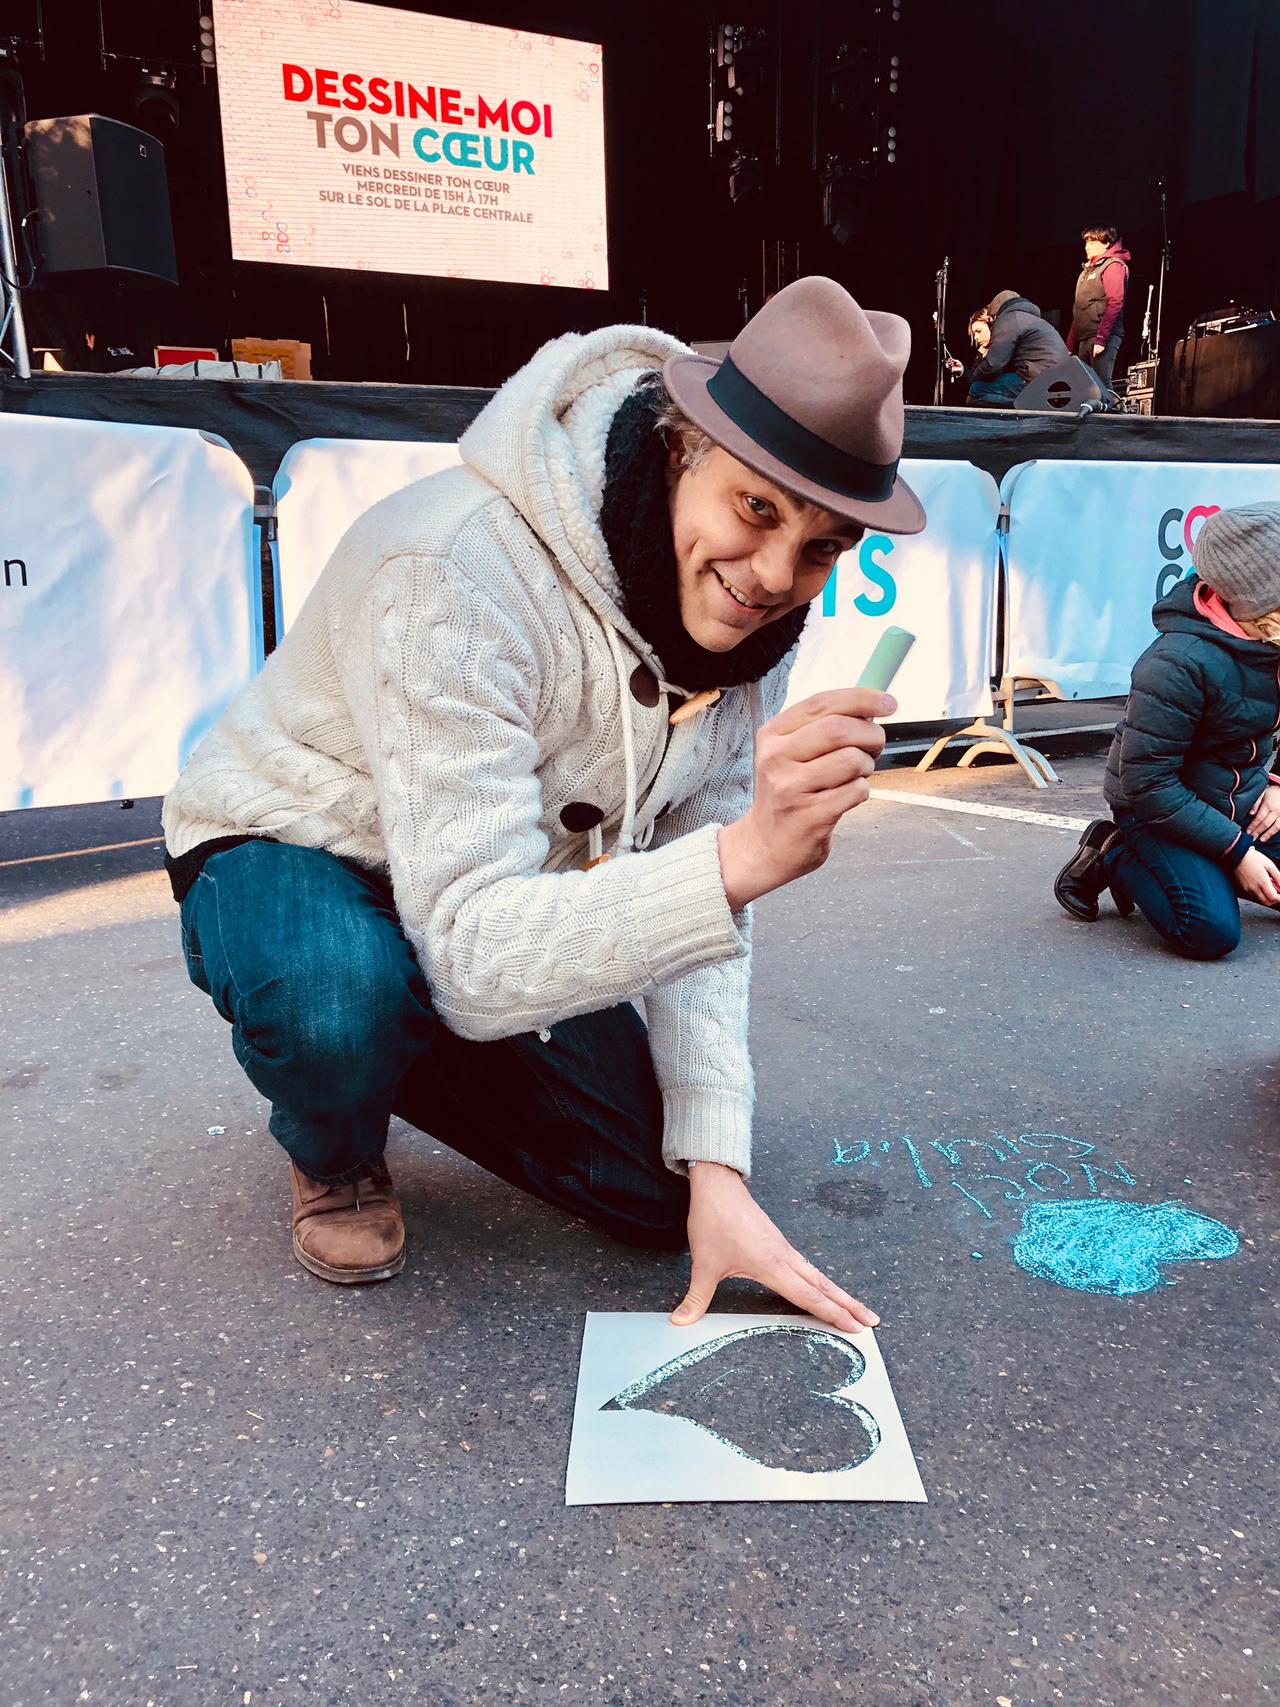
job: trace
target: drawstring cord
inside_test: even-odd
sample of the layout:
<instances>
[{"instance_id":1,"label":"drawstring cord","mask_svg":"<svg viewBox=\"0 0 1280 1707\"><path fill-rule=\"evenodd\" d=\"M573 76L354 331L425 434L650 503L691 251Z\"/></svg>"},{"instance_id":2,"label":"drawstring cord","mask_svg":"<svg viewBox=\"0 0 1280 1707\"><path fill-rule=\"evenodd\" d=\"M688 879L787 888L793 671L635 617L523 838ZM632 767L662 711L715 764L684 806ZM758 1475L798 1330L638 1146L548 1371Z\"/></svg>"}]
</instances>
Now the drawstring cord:
<instances>
[{"instance_id":1,"label":"drawstring cord","mask_svg":"<svg viewBox=\"0 0 1280 1707\"><path fill-rule=\"evenodd\" d=\"M638 805L638 778L629 702L630 678L620 640L614 626L602 620L602 625L614 664L619 694L619 716L621 721L625 783L623 815L611 855L604 854L603 829L598 825L588 831L586 869L590 869L607 858L647 847L652 839L654 824L648 824L638 843L635 828ZM676 726L698 715L721 699L721 689L709 689L693 695L669 716L669 725ZM758 681L749 685L753 732L762 720L762 705ZM659 682L660 692L674 691L669 683Z\"/></svg>"},{"instance_id":2,"label":"drawstring cord","mask_svg":"<svg viewBox=\"0 0 1280 1707\"><path fill-rule=\"evenodd\" d=\"M634 739L628 702L629 678L617 632L611 624L605 624L606 637L614 660L619 690L619 708L622 730L625 783L624 812L613 851L615 855L634 850L634 825L636 813L638 781L636 771Z\"/></svg>"}]
</instances>

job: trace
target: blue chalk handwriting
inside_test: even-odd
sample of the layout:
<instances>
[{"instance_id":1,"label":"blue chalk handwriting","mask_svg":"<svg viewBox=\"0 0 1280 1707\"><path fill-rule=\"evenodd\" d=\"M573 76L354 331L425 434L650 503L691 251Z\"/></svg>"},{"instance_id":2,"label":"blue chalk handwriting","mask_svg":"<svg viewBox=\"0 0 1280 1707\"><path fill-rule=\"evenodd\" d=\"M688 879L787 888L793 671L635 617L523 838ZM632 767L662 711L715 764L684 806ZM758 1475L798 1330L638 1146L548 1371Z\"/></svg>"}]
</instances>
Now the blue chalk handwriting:
<instances>
[{"instance_id":1,"label":"blue chalk handwriting","mask_svg":"<svg viewBox=\"0 0 1280 1707\"><path fill-rule=\"evenodd\" d=\"M990 1137L935 1140L920 1146L907 1134L893 1140L835 1142L834 1166L892 1168L922 1192L954 1192L984 1223L993 1223L1014 1205L1022 1223L1012 1242L1014 1260L1028 1273L1073 1290L1126 1298L1170 1283L1162 1270L1169 1263L1218 1259L1237 1254L1241 1240L1233 1229L1178 1202L1142 1203L1120 1197L1139 1183L1122 1161L1101 1155L1094 1143L1054 1133L1023 1133L1013 1139L997 1132Z\"/></svg>"},{"instance_id":2,"label":"blue chalk handwriting","mask_svg":"<svg viewBox=\"0 0 1280 1707\"><path fill-rule=\"evenodd\" d=\"M991 1220L1002 1203L1021 1203L1080 1191L1096 1197L1107 1189L1103 1182L1126 1189L1137 1185L1134 1177L1123 1163L1100 1156L1094 1143L1057 1134L1027 1133L1011 1139L998 1133L987 1139L934 1140L921 1149L909 1135L883 1140L874 1149L869 1139L847 1144L835 1139L834 1165L847 1166L908 1161L921 1191L947 1186L961 1195L983 1218Z\"/></svg>"}]
</instances>

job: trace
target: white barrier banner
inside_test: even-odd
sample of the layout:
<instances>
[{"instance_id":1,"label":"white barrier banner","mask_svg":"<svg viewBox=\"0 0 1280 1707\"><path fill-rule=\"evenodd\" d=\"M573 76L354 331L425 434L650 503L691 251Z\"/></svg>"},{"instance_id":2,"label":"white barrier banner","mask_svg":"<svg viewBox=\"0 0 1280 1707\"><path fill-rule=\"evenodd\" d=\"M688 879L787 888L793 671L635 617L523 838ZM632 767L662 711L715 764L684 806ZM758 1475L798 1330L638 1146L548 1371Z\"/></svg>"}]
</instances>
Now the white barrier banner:
<instances>
[{"instance_id":1,"label":"white barrier banner","mask_svg":"<svg viewBox=\"0 0 1280 1707\"><path fill-rule=\"evenodd\" d=\"M0 414L0 810L157 795L167 790L201 737L262 662L261 588L253 547L253 488L249 472L227 447L196 431Z\"/></svg>"},{"instance_id":2,"label":"white barrier banner","mask_svg":"<svg viewBox=\"0 0 1280 1707\"><path fill-rule=\"evenodd\" d=\"M998 556L998 491L991 476L962 461L905 460L901 471L926 508L929 526L918 536L892 536L869 529L857 547L840 558L822 596L813 603L789 684L788 704L825 689L851 687L889 622L916 635L916 641L892 687L900 707L892 722L928 722L991 714Z\"/></svg>"},{"instance_id":3,"label":"white barrier banner","mask_svg":"<svg viewBox=\"0 0 1280 1707\"><path fill-rule=\"evenodd\" d=\"M1044 681L1059 698L1070 700L1126 695L1134 662L1155 637L1151 607L1192 569L1191 550L1203 521L1219 510L1258 500L1280 501L1280 465L1056 460L1020 464L1005 475L1000 494L1010 513L1006 552L1009 592L1009 671Z\"/></svg>"},{"instance_id":4,"label":"white barrier banner","mask_svg":"<svg viewBox=\"0 0 1280 1707\"><path fill-rule=\"evenodd\" d=\"M277 628L281 636L294 621L306 598L346 530L365 511L385 497L426 476L462 462L455 443L315 439L297 442L286 454L272 484L277 506L277 537L275 549Z\"/></svg>"}]
</instances>

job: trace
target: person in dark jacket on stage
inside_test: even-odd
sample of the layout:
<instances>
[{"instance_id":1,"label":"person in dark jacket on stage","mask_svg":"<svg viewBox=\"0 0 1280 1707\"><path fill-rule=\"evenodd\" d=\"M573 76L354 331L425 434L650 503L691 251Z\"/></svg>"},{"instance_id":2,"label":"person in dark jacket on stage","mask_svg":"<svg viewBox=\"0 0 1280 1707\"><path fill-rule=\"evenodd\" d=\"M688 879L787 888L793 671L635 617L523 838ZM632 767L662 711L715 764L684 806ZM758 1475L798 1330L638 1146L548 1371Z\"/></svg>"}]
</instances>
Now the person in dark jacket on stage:
<instances>
[{"instance_id":1,"label":"person in dark jacket on stage","mask_svg":"<svg viewBox=\"0 0 1280 1707\"><path fill-rule=\"evenodd\" d=\"M1110 749L1104 791L1114 819L1093 821L1055 882L1055 897L1068 912L1081 919L1097 919L1099 896L1108 887L1123 916L1138 908L1169 946L1187 957L1211 961L1233 952L1241 936L1238 895L1280 911L1280 785L1273 773L1280 713L1280 503L1257 503L1213 514L1201 529L1193 553L1196 574L1178 583L1152 612L1159 636L1136 663L1126 709Z\"/></svg>"},{"instance_id":2,"label":"person in dark jacket on stage","mask_svg":"<svg viewBox=\"0 0 1280 1707\"><path fill-rule=\"evenodd\" d=\"M984 311L990 335L972 371L967 403L987 407L1008 406L1032 379L1069 357L1065 344L1056 329L1043 319L1038 306L1012 289L999 292Z\"/></svg>"},{"instance_id":3,"label":"person in dark jacket on stage","mask_svg":"<svg viewBox=\"0 0 1280 1707\"><path fill-rule=\"evenodd\" d=\"M1086 259L1076 285L1072 321L1065 347L1093 369L1104 389L1110 390L1117 356L1124 336L1123 310L1131 257L1113 226L1089 226L1082 232Z\"/></svg>"}]
</instances>

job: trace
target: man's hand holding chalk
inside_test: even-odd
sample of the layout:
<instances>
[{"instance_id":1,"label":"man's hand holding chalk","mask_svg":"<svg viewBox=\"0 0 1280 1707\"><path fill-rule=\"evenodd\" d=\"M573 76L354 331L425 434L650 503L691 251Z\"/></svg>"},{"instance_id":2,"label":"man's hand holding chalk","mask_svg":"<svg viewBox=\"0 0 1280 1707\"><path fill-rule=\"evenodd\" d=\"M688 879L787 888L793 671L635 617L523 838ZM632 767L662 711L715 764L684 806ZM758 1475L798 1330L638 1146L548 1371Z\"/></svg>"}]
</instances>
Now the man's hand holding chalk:
<instances>
[{"instance_id":1,"label":"man's hand holding chalk","mask_svg":"<svg viewBox=\"0 0 1280 1707\"><path fill-rule=\"evenodd\" d=\"M843 816L870 796L870 777L886 738L874 719L894 712L897 702L884 691L914 640L901 629L890 629L880 640L856 688L822 691L787 709L760 729L756 740L756 797L747 815L720 831L719 852L726 893L733 910L820 867L828 859L835 827Z\"/></svg>"}]
</instances>

